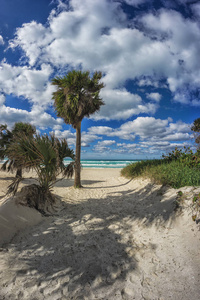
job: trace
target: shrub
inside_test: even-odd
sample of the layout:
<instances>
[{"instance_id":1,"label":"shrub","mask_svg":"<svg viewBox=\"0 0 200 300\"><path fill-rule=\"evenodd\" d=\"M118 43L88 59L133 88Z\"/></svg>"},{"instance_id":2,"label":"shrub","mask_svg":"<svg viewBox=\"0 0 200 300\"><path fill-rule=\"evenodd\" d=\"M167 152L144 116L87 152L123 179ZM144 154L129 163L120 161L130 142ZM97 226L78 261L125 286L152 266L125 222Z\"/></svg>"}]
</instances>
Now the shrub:
<instances>
[{"instance_id":1,"label":"shrub","mask_svg":"<svg viewBox=\"0 0 200 300\"><path fill-rule=\"evenodd\" d=\"M192 210L192 218L194 222L195 220L197 224L198 223L200 222L200 194L196 195L193 199Z\"/></svg>"},{"instance_id":2,"label":"shrub","mask_svg":"<svg viewBox=\"0 0 200 300\"><path fill-rule=\"evenodd\" d=\"M71 177L73 174L73 162L67 166L65 166L63 161L65 157L69 157L74 159L74 154L72 150L68 148L67 142L65 139L61 140L57 139L52 134L51 136L45 135L43 136L37 135L33 138L25 135L16 136L10 144L7 150L7 152L10 158L15 160L16 167L24 169L30 168L35 170L37 174L39 186L34 185L30 186L32 194L37 193L33 198L37 200L34 207L44 213L48 206L51 206L54 201L54 198L51 193L50 190L54 183L56 182L58 175L62 174L62 178L66 177L64 176ZM9 187L8 192L16 193L21 178L17 177L13 181ZM27 200L27 205L30 201L30 193L28 193L26 198Z\"/></svg>"},{"instance_id":3,"label":"shrub","mask_svg":"<svg viewBox=\"0 0 200 300\"><path fill-rule=\"evenodd\" d=\"M183 159L180 158L181 156L175 154L176 158L178 156L180 157L177 159L171 159L172 155L170 155L170 159L167 158L155 160L150 160L133 163L125 167L121 172L122 176L124 176L128 178L132 178L140 176L144 176L149 178L156 183L160 184L169 185L175 188L179 188L185 186L196 186L200 185L200 169L197 164L194 163L194 160L187 162L187 157Z\"/></svg>"}]
</instances>

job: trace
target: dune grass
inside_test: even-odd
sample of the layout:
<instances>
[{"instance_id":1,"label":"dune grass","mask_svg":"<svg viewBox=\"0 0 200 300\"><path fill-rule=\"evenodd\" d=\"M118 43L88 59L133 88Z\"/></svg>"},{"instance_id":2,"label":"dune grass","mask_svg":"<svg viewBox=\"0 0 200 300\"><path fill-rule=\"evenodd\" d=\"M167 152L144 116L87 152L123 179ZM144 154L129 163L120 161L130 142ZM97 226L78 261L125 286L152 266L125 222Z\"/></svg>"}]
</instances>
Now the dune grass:
<instances>
[{"instance_id":1,"label":"dune grass","mask_svg":"<svg viewBox=\"0 0 200 300\"><path fill-rule=\"evenodd\" d=\"M133 163L129 165L122 169L121 174L125 177L130 178L141 177L139 176L150 178L154 182L158 184L169 185L174 188L178 188L186 186L200 186L200 168L194 166L192 167L184 162L178 159L170 161L166 159L159 159L157 160L149 160Z\"/></svg>"}]
</instances>

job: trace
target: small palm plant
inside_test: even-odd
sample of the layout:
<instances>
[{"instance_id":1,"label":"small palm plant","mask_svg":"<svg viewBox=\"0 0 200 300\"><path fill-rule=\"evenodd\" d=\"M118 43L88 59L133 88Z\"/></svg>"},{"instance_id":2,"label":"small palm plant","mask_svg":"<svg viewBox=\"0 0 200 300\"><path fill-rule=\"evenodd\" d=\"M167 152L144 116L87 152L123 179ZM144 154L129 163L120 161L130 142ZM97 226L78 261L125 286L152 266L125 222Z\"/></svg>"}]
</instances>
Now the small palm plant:
<instances>
[{"instance_id":1,"label":"small palm plant","mask_svg":"<svg viewBox=\"0 0 200 300\"><path fill-rule=\"evenodd\" d=\"M21 122L17 122L12 130L8 130L7 125L0 125L0 160L5 160L5 161L2 166L1 169L5 171L12 171L16 170L16 177L22 177L22 170L21 168L16 166L15 160L14 158L10 159L9 155L7 150L10 144L12 143L13 139L22 134L24 135L33 137L33 136L36 132L36 131L35 127L28 123Z\"/></svg>"},{"instance_id":2,"label":"small palm plant","mask_svg":"<svg viewBox=\"0 0 200 300\"><path fill-rule=\"evenodd\" d=\"M27 187L22 188L21 194L25 190L25 201L28 206L31 206L44 213L49 210L49 207L53 207L53 203L55 202L55 197L51 194L51 189L57 180L58 176L61 175L60 180L66 177L71 177L73 174L73 162L66 166L64 164L64 158L67 157L74 159L74 155L73 150L69 149L66 139L60 140L51 135L50 136L46 135L43 136L37 135L34 138L26 135L21 135L14 138L7 150L10 159L14 159L17 167L24 169L33 169L37 172L39 186L35 184ZM16 193L21 179L19 177L14 179L10 186L9 185L8 193Z\"/></svg>"}]
</instances>

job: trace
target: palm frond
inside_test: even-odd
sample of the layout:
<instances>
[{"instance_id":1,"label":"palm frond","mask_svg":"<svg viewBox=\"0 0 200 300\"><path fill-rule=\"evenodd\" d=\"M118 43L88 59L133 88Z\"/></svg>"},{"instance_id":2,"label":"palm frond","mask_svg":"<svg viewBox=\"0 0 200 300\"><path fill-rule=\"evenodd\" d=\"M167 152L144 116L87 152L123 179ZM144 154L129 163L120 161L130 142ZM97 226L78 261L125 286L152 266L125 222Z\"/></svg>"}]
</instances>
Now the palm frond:
<instances>
[{"instance_id":1,"label":"palm frond","mask_svg":"<svg viewBox=\"0 0 200 300\"><path fill-rule=\"evenodd\" d=\"M57 91L53 93L54 105L58 116L63 118L67 124L71 124L75 128L77 123L79 123L85 116L88 117L92 114L100 109L101 105L105 105L103 101L99 95L100 91L105 85L100 81L102 77L102 72L95 72L91 79L89 71L84 72L80 71L73 70L63 77L57 77L52 80L52 84L57 86Z\"/></svg>"},{"instance_id":2,"label":"palm frond","mask_svg":"<svg viewBox=\"0 0 200 300\"><path fill-rule=\"evenodd\" d=\"M70 164L66 166L64 170L64 174L67 178L71 178L73 176L74 172L74 164L76 163L72 162Z\"/></svg>"},{"instance_id":3,"label":"palm frond","mask_svg":"<svg viewBox=\"0 0 200 300\"><path fill-rule=\"evenodd\" d=\"M37 172L39 184L45 192L52 186L56 179L59 174L70 177L73 173L71 167L67 172L63 161L66 156L74 158L74 155L72 150L68 148L67 140L59 140L53 135L48 136L48 135L43 136L37 135L33 138L22 134L22 135L14 138L8 149L9 156L12 160L16 167L21 168L32 168ZM18 185L13 182L13 186L10 187L14 189Z\"/></svg>"},{"instance_id":4,"label":"palm frond","mask_svg":"<svg viewBox=\"0 0 200 300\"><path fill-rule=\"evenodd\" d=\"M6 160L1 167L1 170L6 171L8 162L10 161L8 160Z\"/></svg>"}]
</instances>

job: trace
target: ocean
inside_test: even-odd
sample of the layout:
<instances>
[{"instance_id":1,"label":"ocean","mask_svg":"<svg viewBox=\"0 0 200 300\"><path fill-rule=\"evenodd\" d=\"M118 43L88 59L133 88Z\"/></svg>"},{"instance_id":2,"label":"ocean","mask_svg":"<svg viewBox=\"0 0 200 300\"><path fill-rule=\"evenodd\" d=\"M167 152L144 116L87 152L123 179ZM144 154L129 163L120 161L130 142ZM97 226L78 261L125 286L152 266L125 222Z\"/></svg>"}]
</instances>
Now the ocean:
<instances>
[{"instance_id":1,"label":"ocean","mask_svg":"<svg viewBox=\"0 0 200 300\"><path fill-rule=\"evenodd\" d=\"M80 161L83 168L123 168L127 165L131 163L134 163L139 161L141 160L106 160L100 159L102 160L97 160L93 159L93 160L84 159ZM67 164L71 161L66 159L64 160L65 164Z\"/></svg>"}]
</instances>

